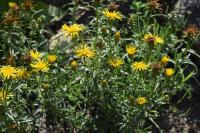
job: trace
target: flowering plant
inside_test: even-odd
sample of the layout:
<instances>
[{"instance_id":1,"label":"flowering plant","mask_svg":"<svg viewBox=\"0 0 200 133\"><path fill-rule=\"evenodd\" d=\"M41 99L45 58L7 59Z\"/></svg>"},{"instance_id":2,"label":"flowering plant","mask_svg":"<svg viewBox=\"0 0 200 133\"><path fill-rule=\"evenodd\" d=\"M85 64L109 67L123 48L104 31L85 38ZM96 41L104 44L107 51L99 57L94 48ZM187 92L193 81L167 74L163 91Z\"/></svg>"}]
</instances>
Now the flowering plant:
<instances>
[{"instance_id":1,"label":"flowering plant","mask_svg":"<svg viewBox=\"0 0 200 133\"><path fill-rule=\"evenodd\" d=\"M197 38L199 34L199 30L185 29L181 31L180 27L176 28L176 26L182 25L182 21L174 26L175 20L165 13L165 20L162 25L158 22L154 11L161 8L157 0L144 3L140 8L134 1L132 6L137 6L136 13L131 13L125 16L116 9L106 9L100 1L93 2L95 11L95 15L89 24L84 26L73 21L67 24L63 23L59 31L65 38L69 38L73 45L64 47L71 52L66 53L64 49L58 45L50 51L48 46L38 48L42 42L45 44L41 38L45 37L37 32L43 29L41 27L36 31L31 29L33 40L28 43L34 42L34 46L24 46L22 60L20 63L19 54L13 57L11 51L8 52L16 61L16 63L11 62L3 64L0 68L0 74L4 84L0 91L0 122L0 131L10 131L29 132L40 131L44 128L49 130L51 126L53 131L74 132L150 132L152 124L162 132L155 120L159 115L159 109L164 105L169 105L171 97L181 91L190 94L188 79L197 73L197 69L194 63L192 63L189 57L191 53L190 49L193 43L190 37ZM21 28L20 25L11 24L6 23L2 29L14 27ZM11 2L10 6L12 10L19 10L19 7ZM188 68L192 68L187 75L185 72ZM36 20L34 20L27 22L29 26ZM26 33L23 37L28 38L30 34ZM182 32L183 36L178 36L177 32ZM9 49L14 49L14 46L9 45ZM15 39L12 35L5 37ZM10 44L6 40L4 44ZM143 13L139 12L143 9ZM192 53L196 53L192 49Z\"/></svg>"}]
</instances>

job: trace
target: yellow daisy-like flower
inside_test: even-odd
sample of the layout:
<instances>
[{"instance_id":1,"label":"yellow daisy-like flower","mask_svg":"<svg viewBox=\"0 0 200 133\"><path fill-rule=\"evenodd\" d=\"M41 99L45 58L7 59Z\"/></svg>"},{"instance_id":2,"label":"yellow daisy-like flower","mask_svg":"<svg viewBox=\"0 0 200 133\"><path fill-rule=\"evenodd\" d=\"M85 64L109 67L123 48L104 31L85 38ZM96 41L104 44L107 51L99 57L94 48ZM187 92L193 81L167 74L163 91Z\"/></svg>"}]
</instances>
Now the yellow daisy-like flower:
<instances>
[{"instance_id":1,"label":"yellow daisy-like flower","mask_svg":"<svg viewBox=\"0 0 200 133\"><path fill-rule=\"evenodd\" d=\"M109 65L115 68L119 68L120 66L124 64L124 63L122 59L117 57L118 58L115 58L109 59L108 64L109 62Z\"/></svg>"},{"instance_id":2,"label":"yellow daisy-like flower","mask_svg":"<svg viewBox=\"0 0 200 133\"><path fill-rule=\"evenodd\" d=\"M48 55L48 57L47 58L50 63L54 63L56 61L57 57L58 56L51 54L53 55Z\"/></svg>"},{"instance_id":3,"label":"yellow daisy-like flower","mask_svg":"<svg viewBox=\"0 0 200 133\"><path fill-rule=\"evenodd\" d=\"M147 69L148 69L149 65L145 63L142 61L140 62L136 62L132 63L132 66L133 70L139 71L143 71Z\"/></svg>"},{"instance_id":4,"label":"yellow daisy-like flower","mask_svg":"<svg viewBox=\"0 0 200 133\"><path fill-rule=\"evenodd\" d=\"M16 79L17 77L17 69L16 68L9 65L7 66L2 66L0 69L0 73L4 79Z\"/></svg>"},{"instance_id":5,"label":"yellow daisy-like flower","mask_svg":"<svg viewBox=\"0 0 200 133\"><path fill-rule=\"evenodd\" d=\"M26 68L22 67L20 68L18 68L17 71L17 76L20 78L25 79L29 77L30 75L30 74L27 70Z\"/></svg>"},{"instance_id":6,"label":"yellow daisy-like flower","mask_svg":"<svg viewBox=\"0 0 200 133\"><path fill-rule=\"evenodd\" d=\"M47 72L49 69L49 63L46 61L42 60L39 60L35 61L30 64L32 68L36 69L34 70L36 71Z\"/></svg>"},{"instance_id":7,"label":"yellow daisy-like flower","mask_svg":"<svg viewBox=\"0 0 200 133\"><path fill-rule=\"evenodd\" d=\"M134 46L129 44L129 45L126 46L126 52L130 55L134 55L136 52L136 47L134 47Z\"/></svg>"},{"instance_id":8,"label":"yellow daisy-like flower","mask_svg":"<svg viewBox=\"0 0 200 133\"><path fill-rule=\"evenodd\" d=\"M31 57L31 58L35 60L39 60L41 58L42 54L40 52L32 50L31 49L29 53Z\"/></svg>"},{"instance_id":9,"label":"yellow daisy-like flower","mask_svg":"<svg viewBox=\"0 0 200 133\"><path fill-rule=\"evenodd\" d=\"M161 61L163 64L167 64L170 60L170 59L168 55L166 55L162 57Z\"/></svg>"},{"instance_id":10,"label":"yellow daisy-like flower","mask_svg":"<svg viewBox=\"0 0 200 133\"><path fill-rule=\"evenodd\" d=\"M149 34L145 34L144 37L145 42L147 42L149 44L155 45L159 44L163 44L164 43L164 39L156 35L154 35L150 33Z\"/></svg>"},{"instance_id":11,"label":"yellow daisy-like flower","mask_svg":"<svg viewBox=\"0 0 200 133\"><path fill-rule=\"evenodd\" d=\"M108 9L104 10L106 11L103 11L104 16L105 16L110 20L118 20L116 19L121 20L122 20L122 16L120 12L113 11L113 12L108 11Z\"/></svg>"},{"instance_id":12,"label":"yellow daisy-like flower","mask_svg":"<svg viewBox=\"0 0 200 133\"><path fill-rule=\"evenodd\" d=\"M165 71L165 75L169 77L171 77L174 73L174 69L172 68L166 68Z\"/></svg>"},{"instance_id":13,"label":"yellow daisy-like flower","mask_svg":"<svg viewBox=\"0 0 200 133\"><path fill-rule=\"evenodd\" d=\"M79 35L79 32L83 31L84 27L84 26L76 24L70 25L72 26L67 26L65 23L64 26L63 24L61 29L65 34L66 35L70 35L72 39L73 38L74 38Z\"/></svg>"},{"instance_id":14,"label":"yellow daisy-like flower","mask_svg":"<svg viewBox=\"0 0 200 133\"><path fill-rule=\"evenodd\" d=\"M91 58L95 56L95 52L91 50L91 48L85 45L81 45L83 46L79 46L79 47L75 49L75 53L77 57L82 58Z\"/></svg>"},{"instance_id":15,"label":"yellow daisy-like flower","mask_svg":"<svg viewBox=\"0 0 200 133\"><path fill-rule=\"evenodd\" d=\"M8 4L11 9L16 10L20 7L14 2L9 2Z\"/></svg>"},{"instance_id":16,"label":"yellow daisy-like flower","mask_svg":"<svg viewBox=\"0 0 200 133\"><path fill-rule=\"evenodd\" d=\"M2 90L0 92L0 102L4 101L8 99L13 96L13 94Z\"/></svg>"},{"instance_id":17,"label":"yellow daisy-like flower","mask_svg":"<svg viewBox=\"0 0 200 133\"><path fill-rule=\"evenodd\" d=\"M136 100L137 104L142 105L147 103L149 101L145 98L147 97L138 97Z\"/></svg>"}]
</instances>

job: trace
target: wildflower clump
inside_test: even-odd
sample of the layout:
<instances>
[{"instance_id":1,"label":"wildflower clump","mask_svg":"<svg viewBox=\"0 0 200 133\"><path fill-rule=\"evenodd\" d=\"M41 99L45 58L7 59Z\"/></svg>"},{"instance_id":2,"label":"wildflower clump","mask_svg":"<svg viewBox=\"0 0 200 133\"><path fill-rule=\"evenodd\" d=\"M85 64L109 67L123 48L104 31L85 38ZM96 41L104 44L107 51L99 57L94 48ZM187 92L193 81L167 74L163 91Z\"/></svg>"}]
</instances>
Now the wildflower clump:
<instances>
[{"instance_id":1,"label":"wildflower clump","mask_svg":"<svg viewBox=\"0 0 200 133\"><path fill-rule=\"evenodd\" d=\"M100 0L95 0L86 2L75 0L63 7L59 16L47 16L40 10L34 9L33 4L38 3L31 0L20 0L15 3L9 3L9 9L4 11L0 10L1 32L0 40L1 44L0 57L0 132L33 132L39 130L39 127L51 128L52 131L69 132L101 132L145 133L154 131L154 127L162 131L157 120L163 107L171 107L172 98L179 92L184 93L183 99L190 93L191 87L187 81L197 73L197 68L190 58L192 54L199 56L195 51L190 49L199 35L199 29L193 26L185 27L183 22L178 19L167 14L164 8L161 10L163 1L157 0L132 0L128 4L124 4L124 0L108 3L110 1ZM50 32L49 29L48 19L54 17L50 23L59 18L64 21L67 20L67 24L61 25L57 34L53 35L47 33L56 33L55 28ZM126 11L124 5L131 9ZM65 14L70 16L66 19Z\"/></svg>"}]
</instances>

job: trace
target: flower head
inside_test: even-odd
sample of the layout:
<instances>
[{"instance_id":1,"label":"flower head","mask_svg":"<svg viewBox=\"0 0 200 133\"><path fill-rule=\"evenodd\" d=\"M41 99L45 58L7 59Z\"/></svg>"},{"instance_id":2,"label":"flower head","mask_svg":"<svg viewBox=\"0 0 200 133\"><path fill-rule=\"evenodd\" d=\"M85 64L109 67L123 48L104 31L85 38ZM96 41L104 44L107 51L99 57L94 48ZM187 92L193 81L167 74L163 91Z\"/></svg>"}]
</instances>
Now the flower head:
<instances>
[{"instance_id":1,"label":"flower head","mask_svg":"<svg viewBox=\"0 0 200 133\"><path fill-rule=\"evenodd\" d=\"M22 3L22 7L27 10L31 9L33 6L33 1L31 0L26 0L24 1L26 2Z\"/></svg>"},{"instance_id":2,"label":"flower head","mask_svg":"<svg viewBox=\"0 0 200 133\"><path fill-rule=\"evenodd\" d=\"M149 65L145 63L142 61L140 62L136 62L132 63L132 66L133 70L139 71L143 71L147 69L148 69Z\"/></svg>"},{"instance_id":3,"label":"flower head","mask_svg":"<svg viewBox=\"0 0 200 133\"><path fill-rule=\"evenodd\" d=\"M190 26L186 27L184 31L183 30L184 37L191 37L195 38L199 36L200 35L200 31L197 26L192 25L188 25Z\"/></svg>"},{"instance_id":4,"label":"flower head","mask_svg":"<svg viewBox=\"0 0 200 133\"><path fill-rule=\"evenodd\" d=\"M164 65L160 62L156 62L158 63L151 64L151 67L154 73L155 71L156 73L160 71L163 66Z\"/></svg>"},{"instance_id":5,"label":"flower head","mask_svg":"<svg viewBox=\"0 0 200 133\"><path fill-rule=\"evenodd\" d=\"M47 58L50 63L54 63L56 61L57 57L56 55L50 54L50 56L49 54Z\"/></svg>"},{"instance_id":6,"label":"flower head","mask_svg":"<svg viewBox=\"0 0 200 133\"><path fill-rule=\"evenodd\" d=\"M134 46L129 44L129 45L126 46L126 52L130 55L134 55L136 52L136 47L134 47Z\"/></svg>"},{"instance_id":7,"label":"flower head","mask_svg":"<svg viewBox=\"0 0 200 133\"><path fill-rule=\"evenodd\" d=\"M145 42L147 42L147 43L152 45L163 44L164 43L164 39L156 35L153 35L149 33L150 34L145 34L144 37Z\"/></svg>"},{"instance_id":8,"label":"flower head","mask_svg":"<svg viewBox=\"0 0 200 133\"><path fill-rule=\"evenodd\" d=\"M17 77L17 69L16 68L9 65L7 66L2 66L0 69L0 73L4 79L16 79Z\"/></svg>"},{"instance_id":9,"label":"flower head","mask_svg":"<svg viewBox=\"0 0 200 133\"><path fill-rule=\"evenodd\" d=\"M108 11L108 9L104 10L106 11L103 11L104 16L105 16L110 20L122 20L122 14L121 16L120 12L113 11L113 12Z\"/></svg>"},{"instance_id":10,"label":"flower head","mask_svg":"<svg viewBox=\"0 0 200 133\"><path fill-rule=\"evenodd\" d=\"M81 45L83 46L79 46L79 47L75 49L75 53L77 57L82 58L91 58L95 56L95 52L91 50L91 48L85 45Z\"/></svg>"},{"instance_id":11,"label":"flower head","mask_svg":"<svg viewBox=\"0 0 200 133\"><path fill-rule=\"evenodd\" d=\"M39 71L43 72L47 72L49 69L49 63L46 61L42 60L39 60L35 61L30 64L32 68L36 69L34 70L38 72Z\"/></svg>"},{"instance_id":12,"label":"flower head","mask_svg":"<svg viewBox=\"0 0 200 133\"><path fill-rule=\"evenodd\" d=\"M103 80L99 83L104 87L106 87L108 85L108 81L107 80Z\"/></svg>"},{"instance_id":13,"label":"flower head","mask_svg":"<svg viewBox=\"0 0 200 133\"><path fill-rule=\"evenodd\" d=\"M18 68L17 71L17 76L20 78L25 79L29 77L30 75L30 74L25 67L20 67L22 68Z\"/></svg>"},{"instance_id":14,"label":"flower head","mask_svg":"<svg viewBox=\"0 0 200 133\"><path fill-rule=\"evenodd\" d=\"M42 54L41 53L37 51L31 50L29 53L32 59L37 60L39 60L41 58Z\"/></svg>"},{"instance_id":15,"label":"flower head","mask_svg":"<svg viewBox=\"0 0 200 133\"><path fill-rule=\"evenodd\" d=\"M161 61L163 64L167 64L170 60L170 59L168 55L166 55L162 57Z\"/></svg>"},{"instance_id":16,"label":"flower head","mask_svg":"<svg viewBox=\"0 0 200 133\"><path fill-rule=\"evenodd\" d=\"M15 10L19 9L19 6L14 2L9 2L8 4L11 9Z\"/></svg>"},{"instance_id":17,"label":"flower head","mask_svg":"<svg viewBox=\"0 0 200 133\"><path fill-rule=\"evenodd\" d=\"M18 14L14 14L13 12L7 12L4 17L3 22L5 24L10 24L17 23L19 19L19 18Z\"/></svg>"},{"instance_id":18,"label":"flower head","mask_svg":"<svg viewBox=\"0 0 200 133\"><path fill-rule=\"evenodd\" d=\"M70 64L70 65L72 69L76 69L78 65L77 61L73 60Z\"/></svg>"},{"instance_id":19,"label":"flower head","mask_svg":"<svg viewBox=\"0 0 200 133\"><path fill-rule=\"evenodd\" d=\"M117 58L113 58L109 59L108 64L109 62L109 65L115 68L118 68L125 63L123 61L121 58L115 57Z\"/></svg>"},{"instance_id":20,"label":"flower head","mask_svg":"<svg viewBox=\"0 0 200 133\"><path fill-rule=\"evenodd\" d=\"M115 38L118 42L121 36L121 34L118 30L115 34Z\"/></svg>"},{"instance_id":21,"label":"flower head","mask_svg":"<svg viewBox=\"0 0 200 133\"><path fill-rule=\"evenodd\" d=\"M108 6L108 10L111 11L118 10L116 9L120 6L115 3L117 2L111 2Z\"/></svg>"},{"instance_id":22,"label":"flower head","mask_svg":"<svg viewBox=\"0 0 200 133\"><path fill-rule=\"evenodd\" d=\"M63 24L61 29L66 35L70 35L72 39L73 38L74 38L79 35L79 32L83 31L84 27L82 25L74 24L70 26L67 26L65 23L64 26Z\"/></svg>"},{"instance_id":23,"label":"flower head","mask_svg":"<svg viewBox=\"0 0 200 133\"><path fill-rule=\"evenodd\" d=\"M148 0L148 4L147 2L148 7L152 10L156 10L156 9L160 10L161 8L161 4L158 2L161 0Z\"/></svg>"},{"instance_id":24,"label":"flower head","mask_svg":"<svg viewBox=\"0 0 200 133\"><path fill-rule=\"evenodd\" d=\"M4 101L8 99L13 96L12 93L11 93L1 90L0 93L0 102Z\"/></svg>"},{"instance_id":25,"label":"flower head","mask_svg":"<svg viewBox=\"0 0 200 133\"><path fill-rule=\"evenodd\" d=\"M147 97L138 97L136 100L137 104L142 105L147 103L149 101L145 98Z\"/></svg>"},{"instance_id":26,"label":"flower head","mask_svg":"<svg viewBox=\"0 0 200 133\"><path fill-rule=\"evenodd\" d=\"M166 68L165 71L165 75L169 77L171 77L174 73L174 69L172 68Z\"/></svg>"}]
</instances>

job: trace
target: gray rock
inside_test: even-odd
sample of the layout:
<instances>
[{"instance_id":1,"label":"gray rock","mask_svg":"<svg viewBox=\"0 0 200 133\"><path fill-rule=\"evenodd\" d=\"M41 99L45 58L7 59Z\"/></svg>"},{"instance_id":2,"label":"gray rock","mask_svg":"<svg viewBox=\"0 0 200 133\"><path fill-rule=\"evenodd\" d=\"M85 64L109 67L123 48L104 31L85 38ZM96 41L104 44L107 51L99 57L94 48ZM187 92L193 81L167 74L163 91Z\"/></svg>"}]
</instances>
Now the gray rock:
<instances>
[{"instance_id":1,"label":"gray rock","mask_svg":"<svg viewBox=\"0 0 200 133\"><path fill-rule=\"evenodd\" d=\"M199 27L200 27L200 0L178 0L175 6L174 11L177 14L185 16L188 18L188 24L193 24Z\"/></svg>"}]
</instances>

